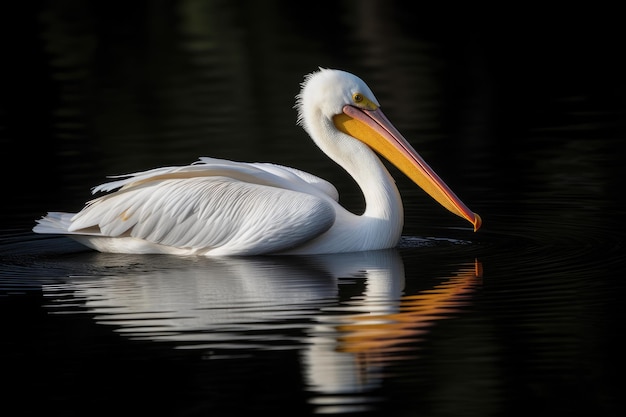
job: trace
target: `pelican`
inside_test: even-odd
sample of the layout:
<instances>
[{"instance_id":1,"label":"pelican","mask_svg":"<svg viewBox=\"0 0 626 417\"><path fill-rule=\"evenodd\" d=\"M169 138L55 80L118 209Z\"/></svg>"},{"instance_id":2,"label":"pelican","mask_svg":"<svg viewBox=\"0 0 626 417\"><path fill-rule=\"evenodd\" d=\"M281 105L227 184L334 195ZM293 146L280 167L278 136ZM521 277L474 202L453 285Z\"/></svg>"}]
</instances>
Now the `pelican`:
<instances>
[{"instance_id":1,"label":"pelican","mask_svg":"<svg viewBox=\"0 0 626 417\"><path fill-rule=\"evenodd\" d=\"M150 253L215 256L277 254L322 254L383 249L396 246L401 236L403 225L403 208L400 195L392 177L377 154L383 156L445 208L471 223L475 231L481 226L481 218L466 206L422 158L386 117L373 93L362 79L345 71L322 68L306 76L296 97L297 121L322 151L352 176L364 194L366 208L361 215L352 214L338 203L339 196L335 187L325 180L301 170L269 163L247 163L204 157L187 166L164 167L123 175L93 188L92 193L103 192L107 193L88 202L79 213L50 212L38 221L33 229L35 233L64 234L99 252L146 254Z\"/></svg>"}]
</instances>

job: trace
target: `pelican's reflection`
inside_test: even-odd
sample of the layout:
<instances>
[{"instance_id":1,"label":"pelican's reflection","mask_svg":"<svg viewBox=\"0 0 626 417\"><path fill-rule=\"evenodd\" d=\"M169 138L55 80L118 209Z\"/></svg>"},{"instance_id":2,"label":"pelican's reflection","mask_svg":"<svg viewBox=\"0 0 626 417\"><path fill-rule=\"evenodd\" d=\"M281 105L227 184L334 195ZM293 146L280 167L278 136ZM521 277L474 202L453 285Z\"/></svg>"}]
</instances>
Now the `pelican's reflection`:
<instances>
[{"instance_id":1,"label":"pelican's reflection","mask_svg":"<svg viewBox=\"0 0 626 417\"><path fill-rule=\"evenodd\" d=\"M413 294L407 294L403 292L404 274L402 260L395 251L384 255L385 261L378 259L377 264L363 262L366 281L363 293L335 307L334 314L316 315L317 324L310 328L310 347L303 351L310 386L320 395L313 399L323 413L334 413L364 411L361 404L355 403L353 398L348 398L346 404L335 394L352 394L366 392L378 386L381 380L385 366L391 362L414 356L415 344L410 343L422 337L436 320L448 317L460 307L482 277L482 265L477 261L460 266L448 279L428 290Z\"/></svg>"},{"instance_id":2,"label":"pelican's reflection","mask_svg":"<svg viewBox=\"0 0 626 417\"><path fill-rule=\"evenodd\" d=\"M298 349L302 355L303 372L316 404L325 404L327 394L354 394L367 391L380 383L381 372L389 362L411 355L412 342L423 336L429 326L459 306L476 284L480 274L473 263L459 266L448 278L429 290L406 294L404 265L400 254L394 249L380 251L300 257L204 258L94 254L89 274L73 277L64 284L47 286L45 290L52 308L63 310L68 294L81 300L100 322L112 325L128 337L173 342L179 347L202 349L220 349L228 356L228 349ZM419 273L411 272L412 279L420 280ZM342 411L335 403L330 411Z\"/></svg>"}]
</instances>

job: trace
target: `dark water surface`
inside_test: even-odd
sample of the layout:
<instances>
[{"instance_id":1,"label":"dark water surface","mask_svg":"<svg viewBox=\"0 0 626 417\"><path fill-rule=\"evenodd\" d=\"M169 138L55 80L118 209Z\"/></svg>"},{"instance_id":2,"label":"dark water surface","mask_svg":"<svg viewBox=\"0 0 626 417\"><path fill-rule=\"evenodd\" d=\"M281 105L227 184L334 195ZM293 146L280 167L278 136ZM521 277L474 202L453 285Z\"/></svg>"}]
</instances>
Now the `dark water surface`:
<instances>
[{"instance_id":1,"label":"dark water surface","mask_svg":"<svg viewBox=\"0 0 626 417\"><path fill-rule=\"evenodd\" d=\"M463 9L457 13L409 12L391 2L321 2L315 7L295 2L236 2L186 1L140 3L63 1L16 6L1 17L3 32L0 127L4 158L0 234L0 352L3 407L23 414L79 416L128 413L187 416L266 413L464 416L556 415L615 416L623 412L624 228L623 186L626 92L622 59L623 26L603 16L601 28L589 29L596 18L588 10L574 18L535 17L514 22ZM294 99L303 76L321 66L346 69L362 77L375 92L389 118L465 202L485 220L478 234L438 205L392 168L405 203L405 235L397 249L326 256L217 259L101 254L88 250L66 238L31 234L34 221L49 210L77 211L90 196L89 190L111 175L192 162L199 156L280 163L310 171L335 183L347 208L361 212L364 203L350 178L318 151L295 121Z\"/></svg>"}]
</instances>

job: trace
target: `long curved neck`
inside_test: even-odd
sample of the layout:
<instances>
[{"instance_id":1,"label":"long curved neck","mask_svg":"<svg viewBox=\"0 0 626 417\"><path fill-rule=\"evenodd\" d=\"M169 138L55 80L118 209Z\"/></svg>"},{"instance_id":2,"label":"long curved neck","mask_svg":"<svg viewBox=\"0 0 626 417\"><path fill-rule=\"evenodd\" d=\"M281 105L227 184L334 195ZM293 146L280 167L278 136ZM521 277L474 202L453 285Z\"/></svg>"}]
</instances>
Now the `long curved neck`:
<instances>
[{"instance_id":1,"label":"long curved neck","mask_svg":"<svg viewBox=\"0 0 626 417\"><path fill-rule=\"evenodd\" d=\"M330 120L320 117L321 121L312 125L307 125L307 130L320 149L352 176L361 189L365 198L366 208L361 218L388 222L385 227L390 228L390 232L400 234L403 224L403 208L399 193L393 179L378 156L365 144L337 130Z\"/></svg>"}]
</instances>

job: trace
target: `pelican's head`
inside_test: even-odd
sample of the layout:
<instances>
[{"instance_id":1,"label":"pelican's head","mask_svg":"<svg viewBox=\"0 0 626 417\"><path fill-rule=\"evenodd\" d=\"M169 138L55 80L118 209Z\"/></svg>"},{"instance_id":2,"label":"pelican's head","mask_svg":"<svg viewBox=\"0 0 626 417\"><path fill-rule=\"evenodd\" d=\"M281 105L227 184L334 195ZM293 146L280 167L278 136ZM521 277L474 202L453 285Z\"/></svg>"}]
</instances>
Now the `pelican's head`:
<instances>
[{"instance_id":1,"label":"pelican's head","mask_svg":"<svg viewBox=\"0 0 626 417\"><path fill-rule=\"evenodd\" d=\"M390 122L380 109L380 104L367 84L357 76L344 71L320 68L320 70L306 76L302 84L301 92L297 97L298 121L311 136L315 138L314 132L320 120L332 122L333 128L362 142L384 157L393 164L438 202L453 213L471 222L476 230L481 226L481 217L469 209L440 178Z\"/></svg>"},{"instance_id":2,"label":"pelican's head","mask_svg":"<svg viewBox=\"0 0 626 417\"><path fill-rule=\"evenodd\" d=\"M313 108L321 112L322 116L330 120L338 114L342 113L344 105L352 105L371 110L376 110L380 105L373 93L364 81L358 77L345 71L319 68L320 70L305 76L300 93L297 97L298 123L308 130L306 124L307 120L304 116L306 108Z\"/></svg>"}]
</instances>

